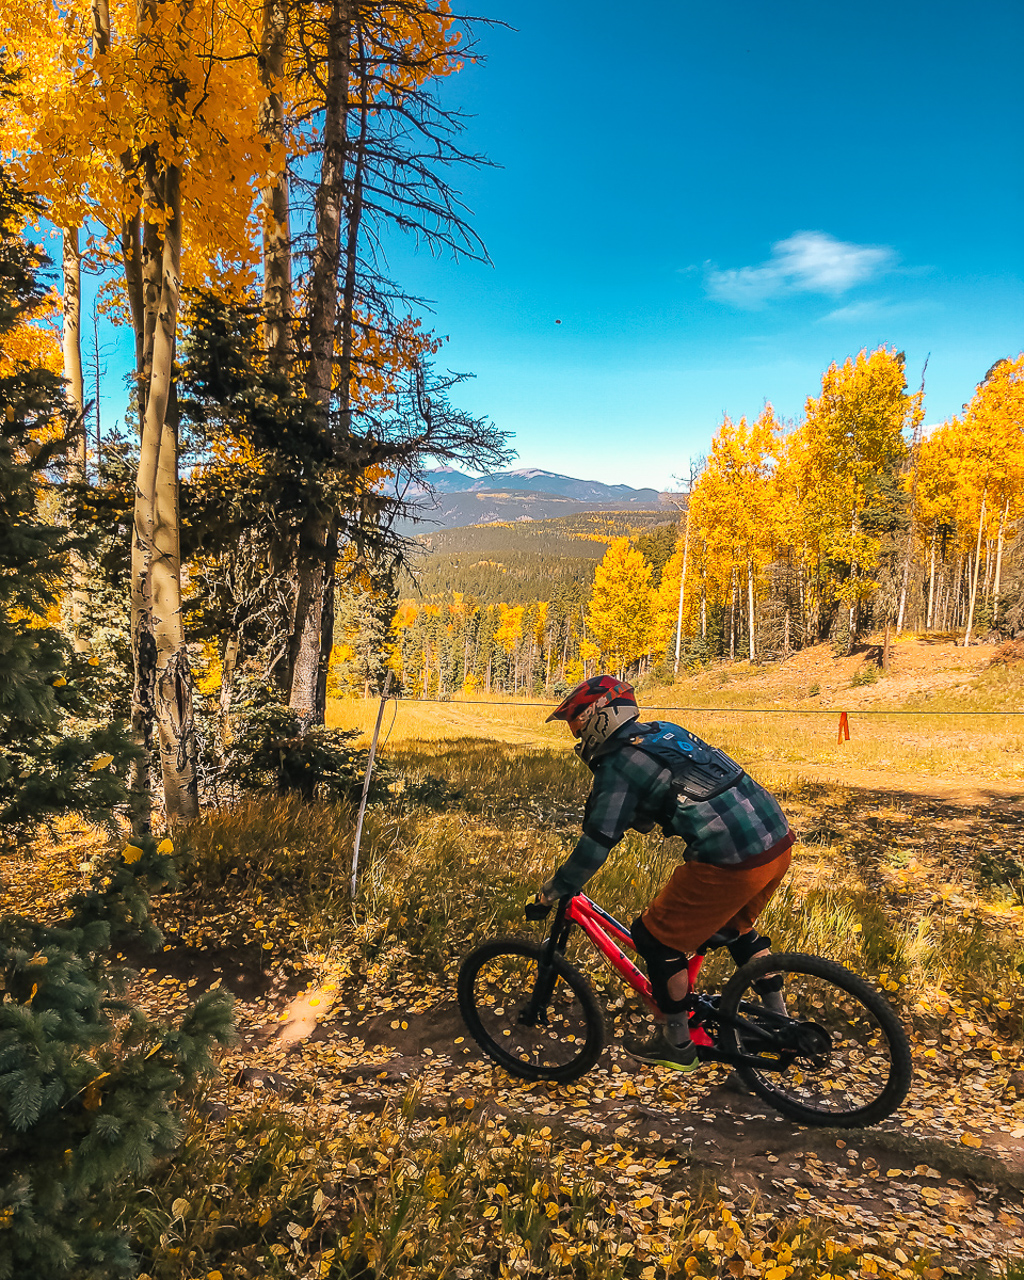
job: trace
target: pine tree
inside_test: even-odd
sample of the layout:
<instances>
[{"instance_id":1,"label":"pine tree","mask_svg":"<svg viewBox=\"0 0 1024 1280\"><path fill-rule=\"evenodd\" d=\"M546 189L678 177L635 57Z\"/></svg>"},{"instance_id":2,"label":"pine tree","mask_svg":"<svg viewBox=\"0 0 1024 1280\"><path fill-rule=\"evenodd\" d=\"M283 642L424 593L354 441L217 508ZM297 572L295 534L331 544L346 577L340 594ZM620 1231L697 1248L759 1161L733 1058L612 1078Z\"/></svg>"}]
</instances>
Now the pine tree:
<instances>
[{"instance_id":1,"label":"pine tree","mask_svg":"<svg viewBox=\"0 0 1024 1280\"><path fill-rule=\"evenodd\" d=\"M39 515L42 501L53 507L54 490L67 450L68 413L59 378L48 369L26 361L6 359L0 371L0 829L8 843L43 818L72 808L94 818L106 815L125 793L115 769L123 767L131 751L120 727L101 722L93 698L100 680L86 653L76 653L54 624L58 596L70 554L87 550L87 543ZM37 278L42 256L25 243L19 232L34 208L0 170L0 352L39 300Z\"/></svg>"},{"instance_id":2,"label":"pine tree","mask_svg":"<svg viewBox=\"0 0 1024 1280\"><path fill-rule=\"evenodd\" d=\"M170 843L148 839L107 860L92 889L78 897L65 924L50 927L17 915L0 919L0 1279L63 1275L106 1277L131 1269L130 1243L121 1224L132 1185L177 1144L178 1124L170 1102L176 1092L212 1068L209 1047L230 1032L230 1003L219 991L197 1003L177 1028L156 1026L116 997L125 975L111 970L105 956L113 937L140 932L153 944L160 938L148 920L149 893L174 877ZM41 258L19 234L33 207L0 172L0 823L9 837L48 815L74 810L96 816L127 797L119 772L131 751L119 726L75 727L97 713L89 698L90 663L87 654L75 654L52 620L70 552L87 546L38 514L41 498L49 501L65 450L66 409L56 376L28 360L12 362L6 340L34 305Z\"/></svg>"}]
</instances>

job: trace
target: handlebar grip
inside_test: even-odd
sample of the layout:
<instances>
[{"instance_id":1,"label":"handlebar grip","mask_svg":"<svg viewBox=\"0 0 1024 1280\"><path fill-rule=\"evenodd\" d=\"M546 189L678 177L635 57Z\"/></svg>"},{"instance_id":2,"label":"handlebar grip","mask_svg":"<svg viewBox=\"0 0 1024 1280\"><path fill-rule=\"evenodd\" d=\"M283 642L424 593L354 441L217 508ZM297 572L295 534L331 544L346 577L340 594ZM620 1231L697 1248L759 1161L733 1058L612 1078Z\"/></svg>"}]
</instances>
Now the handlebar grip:
<instances>
[{"instance_id":1,"label":"handlebar grip","mask_svg":"<svg viewBox=\"0 0 1024 1280\"><path fill-rule=\"evenodd\" d=\"M554 904L541 902L538 898L525 904L524 913L527 919L533 921L538 921L544 919L549 913Z\"/></svg>"}]
</instances>

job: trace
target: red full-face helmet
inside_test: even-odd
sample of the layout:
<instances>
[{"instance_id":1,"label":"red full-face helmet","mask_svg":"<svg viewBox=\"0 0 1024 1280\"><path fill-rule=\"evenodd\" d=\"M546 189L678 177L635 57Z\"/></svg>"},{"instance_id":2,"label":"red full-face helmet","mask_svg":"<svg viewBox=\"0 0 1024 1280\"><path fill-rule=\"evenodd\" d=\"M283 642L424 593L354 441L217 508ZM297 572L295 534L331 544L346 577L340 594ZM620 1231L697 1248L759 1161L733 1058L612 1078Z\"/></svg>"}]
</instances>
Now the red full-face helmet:
<instances>
[{"instance_id":1,"label":"red full-face helmet","mask_svg":"<svg viewBox=\"0 0 1024 1280\"><path fill-rule=\"evenodd\" d=\"M573 689L549 717L548 721L559 719L566 721L573 735L580 740L579 751L585 760L590 759L594 752L618 729L640 716L632 686L609 675L605 674L590 678Z\"/></svg>"}]
</instances>

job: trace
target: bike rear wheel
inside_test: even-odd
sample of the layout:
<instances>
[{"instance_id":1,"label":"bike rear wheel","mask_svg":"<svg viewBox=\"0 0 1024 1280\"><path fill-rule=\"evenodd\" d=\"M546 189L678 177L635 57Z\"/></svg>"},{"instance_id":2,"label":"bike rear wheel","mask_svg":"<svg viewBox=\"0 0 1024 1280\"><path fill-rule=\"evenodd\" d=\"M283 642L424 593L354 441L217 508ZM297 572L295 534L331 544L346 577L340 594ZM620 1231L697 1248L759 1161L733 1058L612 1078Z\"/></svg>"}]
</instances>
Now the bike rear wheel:
<instances>
[{"instance_id":1,"label":"bike rear wheel","mask_svg":"<svg viewBox=\"0 0 1024 1280\"><path fill-rule=\"evenodd\" d=\"M548 974L551 984L549 998L534 1002L548 944L539 945L513 938L497 938L482 945L464 960L458 978L458 1002L466 1027L486 1054L510 1073L526 1079L566 1082L579 1078L595 1064L605 1044L604 1017L596 997L586 978L557 953Z\"/></svg>"},{"instance_id":2,"label":"bike rear wheel","mask_svg":"<svg viewBox=\"0 0 1024 1280\"><path fill-rule=\"evenodd\" d=\"M889 1003L865 981L838 964L819 957L795 954L772 955L753 961L736 972L724 990L720 1006L722 1017L720 1044L725 1049L777 1059L779 1066L767 1068L738 1065L736 1070L745 1085L785 1116L805 1125L860 1127L876 1124L894 1112L907 1096L912 1076L911 1050L904 1028ZM771 974L781 974L788 1018L767 1012L753 983ZM729 1025L730 1017L740 1019L740 1026Z\"/></svg>"}]
</instances>

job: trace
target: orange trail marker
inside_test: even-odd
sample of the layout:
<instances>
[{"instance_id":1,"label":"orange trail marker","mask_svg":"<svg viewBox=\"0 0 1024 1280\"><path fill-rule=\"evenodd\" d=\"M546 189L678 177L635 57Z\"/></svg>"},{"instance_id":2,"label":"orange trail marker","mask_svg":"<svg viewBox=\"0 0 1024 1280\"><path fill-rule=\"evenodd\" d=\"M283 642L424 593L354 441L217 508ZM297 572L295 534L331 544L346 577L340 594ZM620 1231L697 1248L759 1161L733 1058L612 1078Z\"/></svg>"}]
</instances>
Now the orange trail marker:
<instances>
[{"instance_id":1,"label":"orange trail marker","mask_svg":"<svg viewBox=\"0 0 1024 1280\"><path fill-rule=\"evenodd\" d=\"M842 744L844 740L849 742L850 736L848 718L847 712L843 711L840 716L838 731L837 743Z\"/></svg>"}]
</instances>

